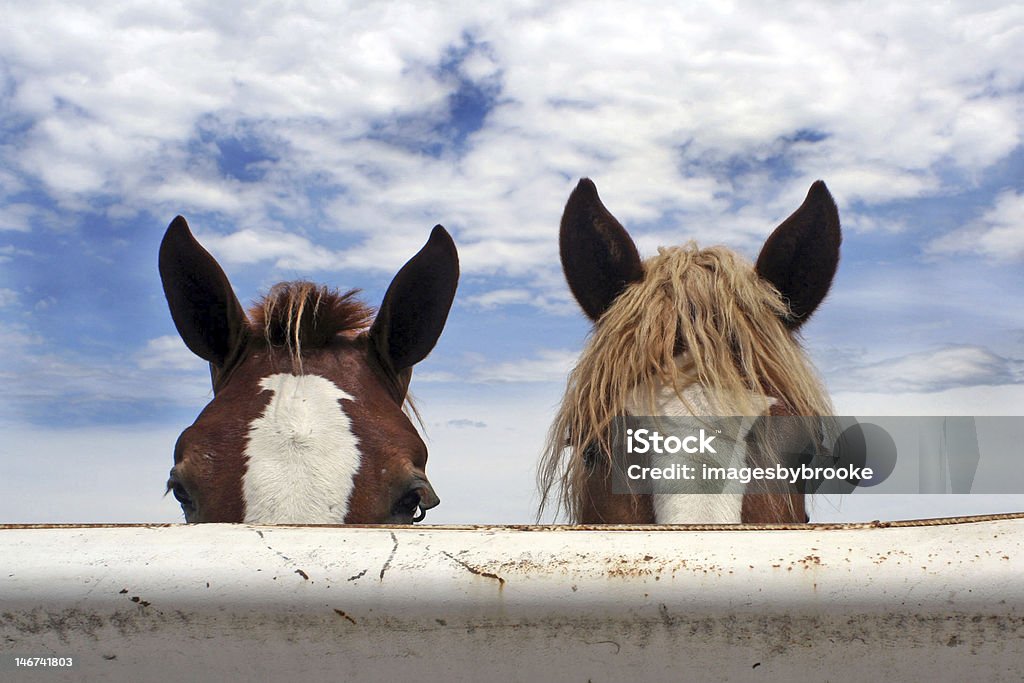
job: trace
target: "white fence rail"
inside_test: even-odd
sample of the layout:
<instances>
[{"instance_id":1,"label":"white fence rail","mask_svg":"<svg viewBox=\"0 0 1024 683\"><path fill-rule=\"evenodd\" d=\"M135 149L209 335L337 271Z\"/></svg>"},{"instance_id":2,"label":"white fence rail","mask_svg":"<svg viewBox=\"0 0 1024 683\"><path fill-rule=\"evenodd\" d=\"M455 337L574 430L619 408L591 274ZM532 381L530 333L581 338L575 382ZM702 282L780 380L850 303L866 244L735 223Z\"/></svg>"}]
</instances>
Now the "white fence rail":
<instances>
[{"instance_id":1,"label":"white fence rail","mask_svg":"<svg viewBox=\"0 0 1024 683\"><path fill-rule=\"evenodd\" d=\"M414 680L418 681L863 680L1020 680L1024 669L1024 517L1005 516L899 525L810 526L793 529L594 529L539 527L296 528L236 526L0 527L0 680ZM14 669L13 656L72 656L72 669Z\"/></svg>"}]
</instances>

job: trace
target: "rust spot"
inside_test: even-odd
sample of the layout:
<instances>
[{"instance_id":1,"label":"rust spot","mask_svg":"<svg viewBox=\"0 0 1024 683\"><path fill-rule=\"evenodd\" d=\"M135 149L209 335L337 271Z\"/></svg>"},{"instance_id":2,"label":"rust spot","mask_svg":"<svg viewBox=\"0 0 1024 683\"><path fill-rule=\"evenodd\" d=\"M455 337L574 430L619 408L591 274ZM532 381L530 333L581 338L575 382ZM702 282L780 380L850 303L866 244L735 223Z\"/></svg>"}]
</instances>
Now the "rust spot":
<instances>
[{"instance_id":1,"label":"rust spot","mask_svg":"<svg viewBox=\"0 0 1024 683\"><path fill-rule=\"evenodd\" d=\"M352 617L343 611L339 609L335 608L334 612L354 625L358 624Z\"/></svg>"},{"instance_id":2,"label":"rust spot","mask_svg":"<svg viewBox=\"0 0 1024 683\"><path fill-rule=\"evenodd\" d=\"M124 588L119 591L119 594L124 594L128 593L128 589L126 588Z\"/></svg>"},{"instance_id":3,"label":"rust spot","mask_svg":"<svg viewBox=\"0 0 1024 683\"><path fill-rule=\"evenodd\" d=\"M688 531L742 532L752 530L769 530L773 531L802 530L826 531L837 530L859 530L875 528L905 528L970 524L992 521L1024 519L1024 512L920 519L885 522L880 521L847 523L720 524L658 525L649 524L591 525L436 525L437 528L458 530L547 532L602 531L628 532L633 531L657 532ZM183 523L138 523L134 524L102 523L89 524L75 523L71 524L0 524L0 531L28 529L52 530L57 529L145 529L184 528L190 526ZM277 525L283 528L291 527L308 528L337 528L390 529L392 525L350 524L323 524L319 525Z\"/></svg>"},{"instance_id":4,"label":"rust spot","mask_svg":"<svg viewBox=\"0 0 1024 683\"><path fill-rule=\"evenodd\" d=\"M505 583L505 579L493 573L484 571L478 568L473 566L445 551L441 553L446 556L475 575L493 579L499 582L500 587L503 587Z\"/></svg>"},{"instance_id":5,"label":"rust spot","mask_svg":"<svg viewBox=\"0 0 1024 683\"><path fill-rule=\"evenodd\" d=\"M812 565L816 565L820 566L822 563L820 556L811 554L813 555L808 555L796 561L803 565L804 569L810 569Z\"/></svg>"},{"instance_id":6,"label":"rust spot","mask_svg":"<svg viewBox=\"0 0 1024 683\"><path fill-rule=\"evenodd\" d=\"M138 596L131 596L130 600L144 607L148 607L151 603L142 599Z\"/></svg>"}]
</instances>

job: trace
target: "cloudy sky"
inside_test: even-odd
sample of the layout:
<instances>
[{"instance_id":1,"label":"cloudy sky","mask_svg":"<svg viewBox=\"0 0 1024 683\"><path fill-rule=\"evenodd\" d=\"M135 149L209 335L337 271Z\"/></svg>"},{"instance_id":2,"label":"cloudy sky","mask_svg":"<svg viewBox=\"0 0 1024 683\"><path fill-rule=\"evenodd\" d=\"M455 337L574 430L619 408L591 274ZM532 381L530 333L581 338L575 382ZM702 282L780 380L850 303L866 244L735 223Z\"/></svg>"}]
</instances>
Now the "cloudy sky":
<instances>
[{"instance_id":1,"label":"cloudy sky","mask_svg":"<svg viewBox=\"0 0 1024 683\"><path fill-rule=\"evenodd\" d=\"M752 258L771 229L799 204L812 181L824 178L839 205L844 231L842 262L832 293L803 333L807 346L844 414L1017 415L1024 405L1024 175L1024 8L1003 3L614 3L576 2L424 3L252 3L246 10L193 1L142 8L100 1L81 7L36 0L6 3L0 41L0 522L179 521L177 504L162 494L174 440L210 398L207 368L177 339L156 270L157 246L170 219L180 212L224 267L244 303L282 279L309 278L343 288L358 287L376 304L397 268L422 245L434 223L444 223L459 245L463 276L449 324L435 352L417 370L412 387L426 418L431 477L444 503L430 514L433 522L525 522L535 511L533 472L545 430L588 327L563 282L557 256L557 228L564 202L580 176L594 178L607 205L633 233L643 253L688 239L728 245ZM855 519L1024 509L1024 497L865 497L817 502L814 519Z\"/></svg>"}]
</instances>

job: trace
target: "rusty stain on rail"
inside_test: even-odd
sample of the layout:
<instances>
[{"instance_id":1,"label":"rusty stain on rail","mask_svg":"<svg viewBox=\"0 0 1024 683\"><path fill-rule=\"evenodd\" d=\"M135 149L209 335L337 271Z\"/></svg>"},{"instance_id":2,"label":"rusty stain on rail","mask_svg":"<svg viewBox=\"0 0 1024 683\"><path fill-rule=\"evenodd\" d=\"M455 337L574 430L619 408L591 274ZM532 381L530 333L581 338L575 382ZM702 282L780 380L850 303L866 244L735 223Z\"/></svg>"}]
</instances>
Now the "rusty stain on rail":
<instances>
[{"instance_id":1,"label":"rusty stain on rail","mask_svg":"<svg viewBox=\"0 0 1024 683\"><path fill-rule=\"evenodd\" d=\"M607 532L638 531L650 532L661 531L741 531L844 530L901 528L955 525L1007 520L1024 519L1024 512L904 520L843 523L771 524L692 524L670 525L633 525L507 524L377 525L258 525L276 528L308 528L373 529L389 530L400 529L416 529L436 531L511 531L534 532L574 532L597 531ZM183 523L73 523L25 524L0 524L0 530L51 529L70 529L143 528L156 529L190 526Z\"/></svg>"}]
</instances>

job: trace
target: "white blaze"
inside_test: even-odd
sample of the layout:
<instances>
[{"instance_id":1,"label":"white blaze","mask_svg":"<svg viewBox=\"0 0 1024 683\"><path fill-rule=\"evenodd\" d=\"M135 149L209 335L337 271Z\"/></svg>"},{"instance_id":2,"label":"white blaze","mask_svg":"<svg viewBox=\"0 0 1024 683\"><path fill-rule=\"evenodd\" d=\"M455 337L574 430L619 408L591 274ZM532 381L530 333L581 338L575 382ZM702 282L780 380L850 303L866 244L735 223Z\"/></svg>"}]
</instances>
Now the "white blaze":
<instances>
[{"instance_id":1,"label":"white blaze","mask_svg":"<svg viewBox=\"0 0 1024 683\"><path fill-rule=\"evenodd\" d=\"M728 482L723 493L680 493L652 495L656 524L698 524L741 523L743 496L746 487L738 482ZM637 391L626 407L628 414L639 416L692 417L732 416L732 412L724 412L709 396L704 387L692 384L682 392L685 404L670 386L661 386L656 389L654 406L649 405L646 391ZM746 437L754 422L753 418L743 423L734 448L730 447L731 462L722 464L728 466L743 467L746 463ZM700 471L702 455L678 454L652 455L650 464L655 467L669 466L674 463L694 465ZM765 412L775 399L765 398ZM687 485L685 481L673 482L683 490ZM699 483L692 485L698 490Z\"/></svg>"},{"instance_id":2,"label":"white blaze","mask_svg":"<svg viewBox=\"0 0 1024 683\"><path fill-rule=\"evenodd\" d=\"M273 394L262 415L251 422L245 451L249 461L242 483L245 506L245 523L286 523L300 524L342 523L347 513L354 478L360 463L358 440L352 432L349 418L338 401L353 398L330 381L318 375L275 374L262 379L260 386Z\"/></svg>"}]
</instances>

